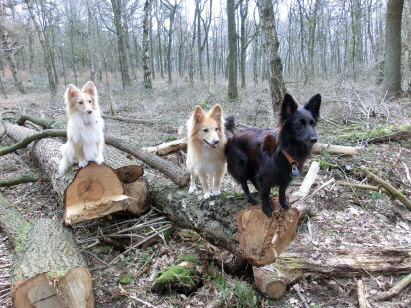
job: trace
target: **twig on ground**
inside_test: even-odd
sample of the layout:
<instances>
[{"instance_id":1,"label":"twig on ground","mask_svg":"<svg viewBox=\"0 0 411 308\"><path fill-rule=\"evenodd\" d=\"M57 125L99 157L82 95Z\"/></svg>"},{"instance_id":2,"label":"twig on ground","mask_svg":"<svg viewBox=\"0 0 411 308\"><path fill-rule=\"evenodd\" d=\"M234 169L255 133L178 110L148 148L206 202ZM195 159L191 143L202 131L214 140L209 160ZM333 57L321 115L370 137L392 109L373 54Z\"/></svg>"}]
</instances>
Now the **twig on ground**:
<instances>
[{"instance_id":1,"label":"twig on ground","mask_svg":"<svg viewBox=\"0 0 411 308\"><path fill-rule=\"evenodd\" d=\"M145 301L134 296L130 295L129 298L133 300L137 301L149 307L155 308L157 307Z\"/></svg>"},{"instance_id":2,"label":"twig on ground","mask_svg":"<svg viewBox=\"0 0 411 308\"><path fill-rule=\"evenodd\" d=\"M404 204L407 208L411 210L411 202L398 190L390 184L387 182L383 180L368 170L364 168L359 168L369 179L385 188L391 195L395 197Z\"/></svg>"},{"instance_id":3,"label":"twig on ground","mask_svg":"<svg viewBox=\"0 0 411 308\"><path fill-rule=\"evenodd\" d=\"M357 280L358 295L359 307L362 308L367 308L367 302L364 291L364 286L361 279Z\"/></svg>"},{"instance_id":4,"label":"twig on ground","mask_svg":"<svg viewBox=\"0 0 411 308\"><path fill-rule=\"evenodd\" d=\"M384 301L390 299L395 296L399 294L400 292L411 284L411 274L408 274L390 289L387 291L378 293L373 296L372 299L376 301Z\"/></svg>"},{"instance_id":5,"label":"twig on ground","mask_svg":"<svg viewBox=\"0 0 411 308\"><path fill-rule=\"evenodd\" d=\"M0 187L8 187L24 183L35 182L49 182L49 178L48 178L47 174L39 173L28 173L30 174L26 174L16 177L10 178L0 179Z\"/></svg>"}]
</instances>

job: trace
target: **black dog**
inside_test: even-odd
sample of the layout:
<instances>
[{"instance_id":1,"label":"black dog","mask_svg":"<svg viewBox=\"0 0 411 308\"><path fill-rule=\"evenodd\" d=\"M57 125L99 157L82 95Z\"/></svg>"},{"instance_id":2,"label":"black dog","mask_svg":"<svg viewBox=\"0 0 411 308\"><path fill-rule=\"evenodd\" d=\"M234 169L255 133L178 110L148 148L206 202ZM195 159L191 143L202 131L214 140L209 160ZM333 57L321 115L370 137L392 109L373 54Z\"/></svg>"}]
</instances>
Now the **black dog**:
<instances>
[{"instance_id":1,"label":"black dog","mask_svg":"<svg viewBox=\"0 0 411 308\"><path fill-rule=\"evenodd\" d=\"M318 120L321 101L320 94L314 95L304 107L300 109L290 94L286 94L279 115L279 124L277 129L249 128L236 133L230 141L227 150L227 156L228 172L240 183L249 203L256 204L256 200L251 196L247 182L249 178L259 192L262 202L262 210L267 216L271 216L273 210L269 201L269 194L272 186L279 186L279 202L284 209L288 210L290 206L286 199L285 191L292 179L293 175L297 175L303 169L303 164L309 155L313 146L317 141L317 136L314 128Z\"/></svg>"}]
</instances>

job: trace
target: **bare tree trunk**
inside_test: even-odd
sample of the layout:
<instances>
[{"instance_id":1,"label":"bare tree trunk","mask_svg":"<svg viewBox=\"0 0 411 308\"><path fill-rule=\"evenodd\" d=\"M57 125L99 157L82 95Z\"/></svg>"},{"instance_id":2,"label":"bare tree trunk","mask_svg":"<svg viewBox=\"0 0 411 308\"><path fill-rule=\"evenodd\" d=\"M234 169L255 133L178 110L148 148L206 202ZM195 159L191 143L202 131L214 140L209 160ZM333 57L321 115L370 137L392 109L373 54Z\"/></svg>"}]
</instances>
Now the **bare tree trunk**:
<instances>
[{"instance_id":1,"label":"bare tree trunk","mask_svg":"<svg viewBox=\"0 0 411 308\"><path fill-rule=\"evenodd\" d=\"M122 9L122 4L121 0L110 0L113 8L114 18L114 24L116 29L117 41L119 57L120 67L121 71L123 88L131 85L131 81L129 73L129 65L127 57L126 36L127 34L125 24L127 21L123 19L125 18L124 13Z\"/></svg>"},{"instance_id":2,"label":"bare tree trunk","mask_svg":"<svg viewBox=\"0 0 411 308\"><path fill-rule=\"evenodd\" d=\"M44 60L48 76L48 79L50 90L53 97L57 91L57 82L53 73L53 59L50 48L46 42L44 32L42 31L34 13L31 0L25 0L30 16L38 35L40 43L42 46L44 54Z\"/></svg>"},{"instance_id":3,"label":"bare tree trunk","mask_svg":"<svg viewBox=\"0 0 411 308\"><path fill-rule=\"evenodd\" d=\"M228 46L229 50L228 57L228 99L238 99L237 73L237 37L236 28L235 15L236 7L235 0L227 0L227 13L228 35Z\"/></svg>"},{"instance_id":4,"label":"bare tree trunk","mask_svg":"<svg viewBox=\"0 0 411 308\"><path fill-rule=\"evenodd\" d=\"M162 0L162 2L166 7L169 11L169 23L168 38L167 59L168 82L170 85L172 82L172 72L171 53L173 37L173 31L174 33L173 25L177 9L181 2L177 3L176 0L173 6L168 0Z\"/></svg>"},{"instance_id":5,"label":"bare tree trunk","mask_svg":"<svg viewBox=\"0 0 411 308\"><path fill-rule=\"evenodd\" d=\"M397 95L402 91L401 86L401 29L402 13L404 4L404 0L388 0L387 6L386 21L385 53L383 89L388 95L390 97Z\"/></svg>"},{"instance_id":6,"label":"bare tree trunk","mask_svg":"<svg viewBox=\"0 0 411 308\"><path fill-rule=\"evenodd\" d=\"M281 60L278 53L279 45L275 24L273 5L271 0L258 0L257 2L260 18L262 22L262 27L264 31L265 37L266 51L268 55L270 74L270 87L272 102L272 106L275 113L280 110L281 106L286 90L283 78L283 68Z\"/></svg>"},{"instance_id":7,"label":"bare tree trunk","mask_svg":"<svg viewBox=\"0 0 411 308\"><path fill-rule=\"evenodd\" d=\"M143 60L144 82L144 87L147 89L152 89L152 84L150 74L151 76L150 65L149 48L150 44L149 39L149 27L151 27L149 24L150 19L151 5L151 0L146 0L144 4L144 8L143 31Z\"/></svg>"},{"instance_id":8,"label":"bare tree trunk","mask_svg":"<svg viewBox=\"0 0 411 308\"><path fill-rule=\"evenodd\" d=\"M2 47L10 66L15 84L15 85L22 94L26 94L26 92L23 86L18 68L15 60L14 55L13 49L9 38L8 33L3 23L0 23L0 37L2 41ZM1 19L2 12L2 8L0 5L0 17Z\"/></svg>"},{"instance_id":9,"label":"bare tree trunk","mask_svg":"<svg viewBox=\"0 0 411 308\"><path fill-rule=\"evenodd\" d=\"M243 0L241 1L240 2L240 13L241 17L240 34L240 43L241 41L240 48L241 48L240 53L240 66L241 84L241 88L245 88L246 86L246 61L247 45L246 26L245 24L247 19L248 11L248 4L249 0L245 0L244 4L244 0Z\"/></svg>"},{"instance_id":10,"label":"bare tree trunk","mask_svg":"<svg viewBox=\"0 0 411 308\"><path fill-rule=\"evenodd\" d=\"M193 24L192 39L191 44L189 50L189 73L188 71L189 77L189 82L192 87L194 84L194 48L196 37L196 19L199 18L199 17L196 9Z\"/></svg>"}]
</instances>

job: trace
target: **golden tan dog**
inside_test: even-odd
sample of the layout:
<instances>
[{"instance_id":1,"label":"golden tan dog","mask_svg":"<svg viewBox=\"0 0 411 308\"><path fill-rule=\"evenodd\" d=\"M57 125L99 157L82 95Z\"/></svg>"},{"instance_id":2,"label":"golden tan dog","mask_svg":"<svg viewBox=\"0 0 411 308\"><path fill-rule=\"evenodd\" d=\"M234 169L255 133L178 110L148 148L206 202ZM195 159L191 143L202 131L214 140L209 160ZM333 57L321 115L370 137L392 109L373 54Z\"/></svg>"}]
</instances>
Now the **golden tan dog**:
<instances>
[{"instance_id":1,"label":"golden tan dog","mask_svg":"<svg viewBox=\"0 0 411 308\"><path fill-rule=\"evenodd\" d=\"M187 122L188 140L187 147L187 167L191 176L191 181L189 193L196 191L195 178L197 174L200 179L204 194L204 199L219 195L220 191L221 180L226 172L226 160L225 147L227 140L225 132L224 118L222 109L220 105L215 105L206 115L200 106L196 106L193 114ZM209 181L207 183L207 176Z\"/></svg>"}]
</instances>

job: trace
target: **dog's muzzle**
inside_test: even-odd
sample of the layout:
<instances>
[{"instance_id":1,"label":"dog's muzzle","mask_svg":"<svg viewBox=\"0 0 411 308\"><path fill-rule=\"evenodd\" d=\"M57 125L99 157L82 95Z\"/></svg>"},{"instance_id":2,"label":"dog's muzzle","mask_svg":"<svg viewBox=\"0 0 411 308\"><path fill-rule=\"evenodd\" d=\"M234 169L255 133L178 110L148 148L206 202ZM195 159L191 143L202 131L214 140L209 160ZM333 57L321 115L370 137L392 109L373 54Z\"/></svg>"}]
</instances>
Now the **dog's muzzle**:
<instances>
[{"instance_id":1,"label":"dog's muzzle","mask_svg":"<svg viewBox=\"0 0 411 308\"><path fill-rule=\"evenodd\" d=\"M204 139L203 140L209 147L213 148L217 148L218 144L219 144L219 140L214 140L213 143L210 143Z\"/></svg>"}]
</instances>

